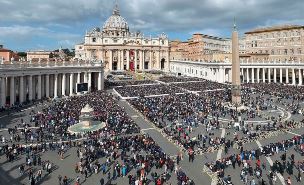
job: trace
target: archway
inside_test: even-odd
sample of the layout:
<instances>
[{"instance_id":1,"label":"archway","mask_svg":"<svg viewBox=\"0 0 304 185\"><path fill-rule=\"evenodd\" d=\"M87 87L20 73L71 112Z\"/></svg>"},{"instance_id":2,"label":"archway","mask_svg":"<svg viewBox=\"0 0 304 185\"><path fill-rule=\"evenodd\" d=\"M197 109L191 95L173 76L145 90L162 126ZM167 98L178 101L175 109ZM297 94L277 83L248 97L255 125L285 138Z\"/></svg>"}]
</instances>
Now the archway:
<instances>
[{"instance_id":1,"label":"archway","mask_svg":"<svg viewBox=\"0 0 304 185\"><path fill-rule=\"evenodd\" d=\"M166 62L164 58L162 58L161 61L161 69L162 71L165 67L165 62Z\"/></svg>"}]
</instances>

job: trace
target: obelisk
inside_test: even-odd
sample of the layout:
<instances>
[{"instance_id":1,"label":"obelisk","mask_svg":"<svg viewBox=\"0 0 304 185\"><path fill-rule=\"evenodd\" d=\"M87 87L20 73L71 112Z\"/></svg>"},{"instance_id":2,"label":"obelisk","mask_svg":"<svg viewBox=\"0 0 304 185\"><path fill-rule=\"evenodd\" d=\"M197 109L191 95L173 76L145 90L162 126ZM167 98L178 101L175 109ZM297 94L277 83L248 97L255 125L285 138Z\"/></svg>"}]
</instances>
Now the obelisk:
<instances>
[{"instance_id":1,"label":"obelisk","mask_svg":"<svg viewBox=\"0 0 304 185\"><path fill-rule=\"evenodd\" d=\"M234 26L232 34L232 93L232 104L237 107L238 106L241 104L241 88L240 73L240 69L239 50L239 45L238 34L235 21L234 22Z\"/></svg>"}]
</instances>

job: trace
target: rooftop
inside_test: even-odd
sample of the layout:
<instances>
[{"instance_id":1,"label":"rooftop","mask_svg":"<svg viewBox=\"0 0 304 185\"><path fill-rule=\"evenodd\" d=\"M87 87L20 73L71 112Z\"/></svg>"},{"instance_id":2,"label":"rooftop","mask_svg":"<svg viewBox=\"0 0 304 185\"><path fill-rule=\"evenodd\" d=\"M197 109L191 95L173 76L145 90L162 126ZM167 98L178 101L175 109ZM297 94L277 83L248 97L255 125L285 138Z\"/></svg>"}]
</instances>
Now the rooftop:
<instances>
[{"instance_id":1,"label":"rooftop","mask_svg":"<svg viewBox=\"0 0 304 185\"><path fill-rule=\"evenodd\" d=\"M258 33L266 32L275 31L288 30L293 29L297 29L304 28L304 26L300 25L277 25L275 26L268 27L258 28L254 29L245 33L245 34Z\"/></svg>"}]
</instances>

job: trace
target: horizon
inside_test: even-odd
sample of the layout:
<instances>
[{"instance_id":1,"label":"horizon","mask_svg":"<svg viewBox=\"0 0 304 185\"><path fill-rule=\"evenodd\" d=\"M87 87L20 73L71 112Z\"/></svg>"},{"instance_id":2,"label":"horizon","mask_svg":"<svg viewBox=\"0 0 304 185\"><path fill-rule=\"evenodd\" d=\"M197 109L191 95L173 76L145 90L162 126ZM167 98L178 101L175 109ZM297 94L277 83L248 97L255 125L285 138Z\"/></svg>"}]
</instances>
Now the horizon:
<instances>
[{"instance_id":1,"label":"horizon","mask_svg":"<svg viewBox=\"0 0 304 185\"><path fill-rule=\"evenodd\" d=\"M168 35L170 41L175 40L186 41L191 38L193 33L200 33L225 38L230 38L235 16L240 35L244 36L244 32L252 30L257 28L288 24L289 25L304 25L304 17L301 13L301 0L295 0L292 4L281 0L268 0L261 2L257 0L252 0L244 2L241 0L201 0L198 2L194 0L190 0L186 2L182 0L167 0L162 2L147 0L119 0L118 3L120 11L120 15L125 18L129 25L131 31L140 31L146 36L150 35L155 36L164 32ZM0 15L3 19L0 28L0 45L4 45L5 48L15 51L42 50L55 50L61 47L63 48L74 49L74 45L82 42L86 32L96 27L102 27L107 18L111 16L115 1L113 0L92 0L88 1L82 0L66 1L62 2L58 0L46 0L42 3L37 0L30 0L25 2L21 0L14 0L14 2L7 0L1 0Z\"/></svg>"}]
</instances>

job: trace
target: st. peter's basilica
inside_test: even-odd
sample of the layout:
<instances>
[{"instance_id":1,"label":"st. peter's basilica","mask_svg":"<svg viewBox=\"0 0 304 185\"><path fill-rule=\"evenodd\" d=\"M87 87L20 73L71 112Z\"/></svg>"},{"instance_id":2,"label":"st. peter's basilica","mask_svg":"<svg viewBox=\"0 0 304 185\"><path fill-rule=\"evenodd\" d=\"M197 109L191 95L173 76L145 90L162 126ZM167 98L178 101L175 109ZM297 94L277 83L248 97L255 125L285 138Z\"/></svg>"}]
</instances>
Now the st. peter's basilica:
<instances>
[{"instance_id":1,"label":"st. peter's basilica","mask_svg":"<svg viewBox=\"0 0 304 185\"><path fill-rule=\"evenodd\" d=\"M118 4L116 3L112 14L104 24L102 29L97 27L85 34L84 42L75 46L75 59L90 60L94 59L103 61L105 66L105 71L129 70L133 71L140 70L169 70L169 41L167 35L164 33L155 38L149 37L145 37L143 33L139 32L131 33L127 22L120 14Z\"/></svg>"}]
</instances>

